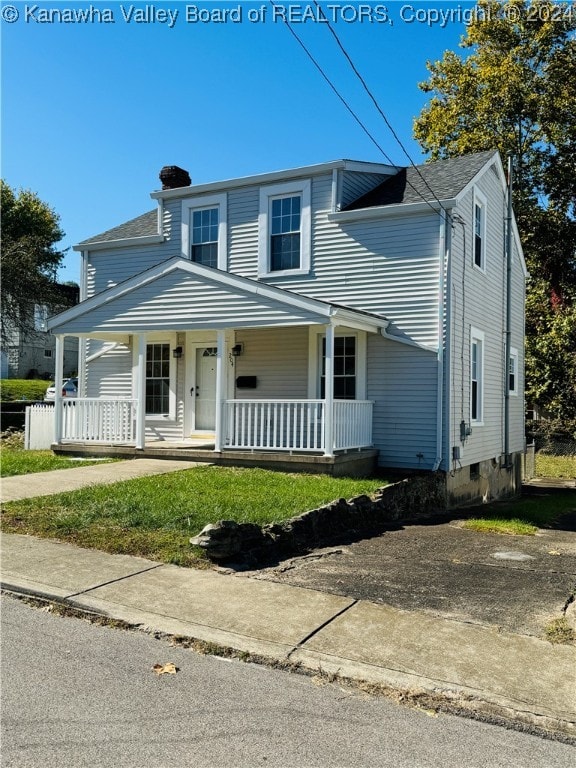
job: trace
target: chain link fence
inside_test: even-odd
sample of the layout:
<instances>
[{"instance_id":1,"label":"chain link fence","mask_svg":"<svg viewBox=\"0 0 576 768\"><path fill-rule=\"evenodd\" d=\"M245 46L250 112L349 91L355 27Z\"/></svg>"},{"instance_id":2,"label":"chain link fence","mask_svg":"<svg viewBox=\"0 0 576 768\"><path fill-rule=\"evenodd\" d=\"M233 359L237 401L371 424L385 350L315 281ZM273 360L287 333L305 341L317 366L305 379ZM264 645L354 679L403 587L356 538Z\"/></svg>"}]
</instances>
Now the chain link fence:
<instances>
[{"instance_id":1,"label":"chain link fence","mask_svg":"<svg viewBox=\"0 0 576 768\"><path fill-rule=\"evenodd\" d=\"M533 476L565 478L572 479L576 478L576 423L540 420L527 422L526 436L528 446L534 445L534 465L530 468L530 461L527 462L527 476L533 469Z\"/></svg>"}]
</instances>

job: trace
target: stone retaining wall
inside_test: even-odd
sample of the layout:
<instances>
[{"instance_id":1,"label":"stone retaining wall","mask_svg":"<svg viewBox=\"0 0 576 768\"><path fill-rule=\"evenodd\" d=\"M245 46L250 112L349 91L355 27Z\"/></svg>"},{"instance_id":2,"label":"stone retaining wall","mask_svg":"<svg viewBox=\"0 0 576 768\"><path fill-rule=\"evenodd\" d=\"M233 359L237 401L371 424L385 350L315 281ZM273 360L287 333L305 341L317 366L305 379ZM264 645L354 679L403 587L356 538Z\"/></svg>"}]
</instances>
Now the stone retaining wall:
<instances>
[{"instance_id":1,"label":"stone retaining wall","mask_svg":"<svg viewBox=\"0 0 576 768\"><path fill-rule=\"evenodd\" d=\"M250 523L239 524L233 521L222 521L206 526L198 536L190 539L192 544L202 547L210 559L217 562L242 561L253 564L304 552L346 536L357 537L381 532L392 522L411 519L446 509L445 477L439 473L412 477L382 488L370 497L363 495L348 500L340 499L282 522L267 525L263 527Z\"/></svg>"}]
</instances>

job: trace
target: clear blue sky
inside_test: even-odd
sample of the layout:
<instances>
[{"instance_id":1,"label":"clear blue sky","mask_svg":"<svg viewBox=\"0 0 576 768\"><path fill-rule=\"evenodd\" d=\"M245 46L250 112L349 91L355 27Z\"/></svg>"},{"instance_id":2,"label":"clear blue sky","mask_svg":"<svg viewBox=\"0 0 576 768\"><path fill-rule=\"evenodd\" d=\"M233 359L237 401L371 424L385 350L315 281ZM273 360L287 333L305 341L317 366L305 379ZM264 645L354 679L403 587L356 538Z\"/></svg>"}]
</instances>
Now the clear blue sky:
<instances>
[{"instance_id":1,"label":"clear blue sky","mask_svg":"<svg viewBox=\"0 0 576 768\"><path fill-rule=\"evenodd\" d=\"M319 75L269 2L188 2L75 2L2 0L2 176L11 186L33 189L61 215L65 248L154 208L148 193L159 188L158 173L163 165L179 165L189 171L195 184L343 158L383 161L382 157ZM412 122L428 99L416 85L427 77L426 61L440 59L445 49L456 49L466 25L457 19L474 4L463 1L360 3L330 1L321 3L342 41L415 161L424 159L411 137ZM408 162L352 73L325 25L305 18L314 3L277 2L292 18L295 29L393 160L403 166ZM51 22L45 20L46 8L69 12L85 8L91 15L86 22L72 22L53 14ZM60 273L61 280L79 279L79 257L70 250ZM133 10L155 12L155 16L137 22ZM226 11L237 14L220 23L216 17ZM176 21L161 23L162 16L177 13ZM442 12L454 14L452 20L436 20ZM210 21L197 16L212 12Z\"/></svg>"}]
</instances>

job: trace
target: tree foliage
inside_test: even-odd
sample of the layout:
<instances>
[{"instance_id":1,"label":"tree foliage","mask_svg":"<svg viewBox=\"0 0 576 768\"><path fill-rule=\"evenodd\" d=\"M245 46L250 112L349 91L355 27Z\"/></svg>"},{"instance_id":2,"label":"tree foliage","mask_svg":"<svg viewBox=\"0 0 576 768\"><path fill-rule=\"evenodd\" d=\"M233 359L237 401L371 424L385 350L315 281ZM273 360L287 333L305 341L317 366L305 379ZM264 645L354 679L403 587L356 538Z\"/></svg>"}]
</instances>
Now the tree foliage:
<instances>
[{"instance_id":1,"label":"tree foliage","mask_svg":"<svg viewBox=\"0 0 576 768\"><path fill-rule=\"evenodd\" d=\"M57 249L56 245L64 235L59 223L59 216L34 193L28 190L15 191L5 182L1 181L2 234L1 331L3 344L7 342L15 329L25 336L30 335L34 329L34 305L45 305L53 309L63 303L56 281L57 269L63 257L63 252Z\"/></svg>"},{"instance_id":2,"label":"tree foliage","mask_svg":"<svg viewBox=\"0 0 576 768\"><path fill-rule=\"evenodd\" d=\"M434 160L495 148L504 156L511 151L515 157L514 206L531 280L527 299L526 382L527 398L557 417L576 418L576 163L576 15L573 5L543 0L480 0L477 12L460 44L468 55L447 51L442 60L428 64L429 79L419 86L433 97L415 121L415 137Z\"/></svg>"}]
</instances>

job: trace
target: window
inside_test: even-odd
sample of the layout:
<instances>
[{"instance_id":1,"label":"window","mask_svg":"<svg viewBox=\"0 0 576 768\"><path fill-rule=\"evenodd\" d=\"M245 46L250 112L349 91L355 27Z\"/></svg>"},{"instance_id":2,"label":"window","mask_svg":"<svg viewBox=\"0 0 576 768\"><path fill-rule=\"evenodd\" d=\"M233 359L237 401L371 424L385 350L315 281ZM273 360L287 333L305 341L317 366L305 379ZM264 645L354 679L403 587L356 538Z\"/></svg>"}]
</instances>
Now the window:
<instances>
[{"instance_id":1,"label":"window","mask_svg":"<svg viewBox=\"0 0 576 768\"><path fill-rule=\"evenodd\" d=\"M518 395L518 351L511 347L508 369L508 385L510 394L514 395Z\"/></svg>"},{"instance_id":2,"label":"window","mask_svg":"<svg viewBox=\"0 0 576 768\"><path fill-rule=\"evenodd\" d=\"M483 395L484 337L483 332L472 329L471 336L471 362L470 369L471 373L470 404L471 422L481 423L483 420Z\"/></svg>"},{"instance_id":3,"label":"window","mask_svg":"<svg viewBox=\"0 0 576 768\"><path fill-rule=\"evenodd\" d=\"M223 270L227 270L227 195L222 193L217 195L206 195L182 201L182 256L196 263L206 266Z\"/></svg>"},{"instance_id":4,"label":"window","mask_svg":"<svg viewBox=\"0 0 576 768\"><path fill-rule=\"evenodd\" d=\"M47 358L52 358L53 354L52 350L50 349L44 349L44 357Z\"/></svg>"},{"instance_id":5,"label":"window","mask_svg":"<svg viewBox=\"0 0 576 768\"><path fill-rule=\"evenodd\" d=\"M311 185L310 181L298 181L262 187L260 191L259 238L259 277L282 274L307 274L310 270L310 239L311 235L310 214L310 205Z\"/></svg>"},{"instance_id":6,"label":"window","mask_svg":"<svg viewBox=\"0 0 576 768\"><path fill-rule=\"evenodd\" d=\"M153 343L146 346L146 414L167 415L170 409L170 343Z\"/></svg>"},{"instance_id":7,"label":"window","mask_svg":"<svg viewBox=\"0 0 576 768\"><path fill-rule=\"evenodd\" d=\"M43 305L34 305L34 330L39 331L46 332L47 330L48 310L47 306Z\"/></svg>"},{"instance_id":8,"label":"window","mask_svg":"<svg viewBox=\"0 0 576 768\"><path fill-rule=\"evenodd\" d=\"M293 196L275 199L271 200L270 271L275 271L296 269L300 268L300 236L301 202L301 196Z\"/></svg>"},{"instance_id":9,"label":"window","mask_svg":"<svg viewBox=\"0 0 576 768\"><path fill-rule=\"evenodd\" d=\"M191 257L192 261L214 268L218 267L218 237L219 215L218 208L207 208L209 209L194 210L192 213L192 234Z\"/></svg>"},{"instance_id":10,"label":"window","mask_svg":"<svg viewBox=\"0 0 576 768\"><path fill-rule=\"evenodd\" d=\"M486 236L486 199L479 191L475 191L474 198L474 225L473 250L474 266L483 271L485 270Z\"/></svg>"},{"instance_id":11,"label":"window","mask_svg":"<svg viewBox=\"0 0 576 768\"><path fill-rule=\"evenodd\" d=\"M356 399L356 375L357 371L356 352L356 336L337 336L334 340L334 358L333 362L334 368L334 399ZM321 392L320 397L325 398L325 371L326 339L322 338L322 366L320 386Z\"/></svg>"}]
</instances>

